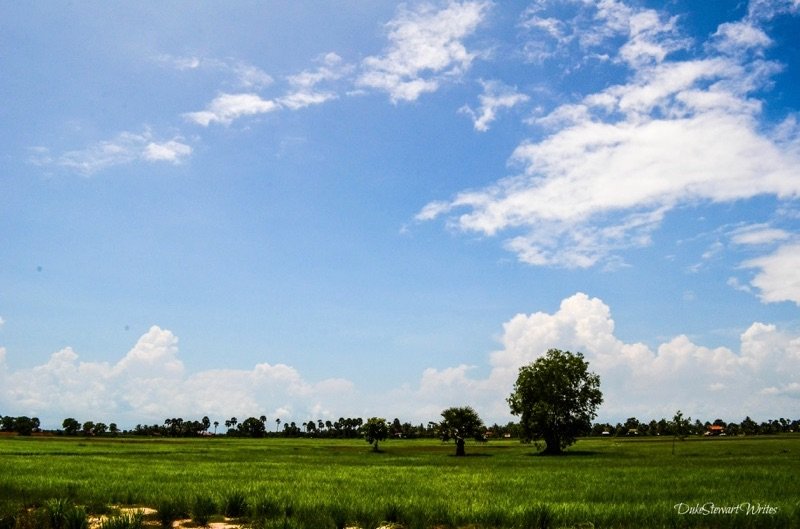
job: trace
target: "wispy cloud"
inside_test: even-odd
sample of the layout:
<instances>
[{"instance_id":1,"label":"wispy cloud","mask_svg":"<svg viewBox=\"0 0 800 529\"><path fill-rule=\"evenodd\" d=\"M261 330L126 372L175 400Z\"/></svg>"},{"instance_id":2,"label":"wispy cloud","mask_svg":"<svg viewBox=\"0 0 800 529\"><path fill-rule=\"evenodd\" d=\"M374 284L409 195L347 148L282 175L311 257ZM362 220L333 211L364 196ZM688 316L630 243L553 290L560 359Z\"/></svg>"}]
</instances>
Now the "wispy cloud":
<instances>
[{"instance_id":1,"label":"wispy cloud","mask_svg":"<svg viewBox=\"0 0 800 529\"><path fill-rule=\"evenodd\" d=\"M176 136L169 140L158 140L148 128L143 133L123 132L111 139L97 142L84 149L67 151L60 154L52 154L48 148L36 147L32 149L31 163L45 167L59 167L88 176L111 167L140 161L153 162L166 162L179 165L191 156L192 148L182 137Z\"/></svg>"},{"instance_id":2,"label":"wispy cloud","mask_svg":"<svg viewBox=\"0 0 800 529\"><path fill-rule=\"evenodd\" d=\"M602 22L608 33L625 34L628 38L616 51L614 59L630 67L630 81L584 96L578 103L563 104L535 122L548 133L540 140L523 141L514 151L511 162L522 168L521 174L503 179L488 188L461 192L449 201L436 201L425 206L416 217L422 221L459 211L461 215L450 217L448 223L458 229L491 235L513 232L505 246L528 264L584 269L611 258L619 249L647 245L667 213L680 204L733 201L767 194L787 199L800 196L800 183L794 176L800 160L794 132L792 141L778 141L760 121L761 103L753 94L766 86L780 66L748 54L710 54L702 59L670 60L670 53L687 45L678 32L675 20L652 10L628 7L618 2L599 3L593 20ZM737 45L752 48L754 39L742 39ZM603 36L602 28L594 31Z\"/></svg>"},{"instance_id":3,"label":"wispy cloud","mask_svg":"<svg viewBox=\"0 0 800 529\"><path fill-rule=\"evenodd\" d=\"M472 118L475 130L482 132L488 131L490 124L497 118L497 114L500 110L512 108L529 100L529 96L519 92L514 88L506 85L499 81L493 80L489 81L480 81L484 91L478 98L480 105L478 109L474 110L468 106L461 107L460 111L468 115Z\"/></svg>"},{"instance_id":4,"label":"wispy cloud","mask_svg":"<svg viewBox=\"0 0 800 529\"><path fill-rule=\"evenodd\" d=\"M212 123L231 124L234 120L243 116L249 116L268 113L278 110L279 106L275 101L262 99L257 93L246 93L230 94L224 93L214 98L205 110L183 114L185 118L193 122L206 127Z\"/></svg>"},{"instance_id":5,"label":"wispy cloud","mask_svg":"<svg viewBox=\"0 0 800 529\"><path fill-rule=\"evenodd\" d=\"M375 89L387 92L392 101L414 101L424 93L436 91L444 79L457 77L469 69L477 53L469 51L463 41L472 34L485 17L491 5L487 2L451 2L444 8L438 10L429 5L424 5L415 10L401 7L397 16L387 24L390 45L382 55L366 57L361 64L362 70L356 81L357 86Z\"/></svg>"},{"instance_id":6,"label":"wispy cloud","mask_svg":"<svg viewBox=\"0 0 800 529\"><path fill-rule=\"evenodd\" d=\"M220 72L229 77L227 84L238 89L255 90L263 88L272 84L274 80L271 76L260 68L241 60L233 59L223 59L195 56L176 56L168 54L163 54L156 58L157 62L167 67L182 71L193 71Z\"/></svg>"},{"instance_id":7,"label":"wispy cloud","mask_svg":"<svg viewBox=\"0 0 800 529\"><path fill-rule=\"evenodd\" d=\"M739 227L730 234L733 243L739 245L756 246L772 244L776 242L784 241L792 237L792 234L782 229L770 227L768 224L757 224Z\"/></svg>"},{"instance_id":8,"label":"wispy cloud","mask_svg":"<svg viewBox=\"0 0 800 529\"><path fill-rule=\"evenodd\" d=\"M279 104L289 109L295 110L309 106L323 103L338 97L334 90L319 89L321 85L339 80L351 73L353 69L352 65L345 64L340 56L334 53L328 53L320 59L321 64L315 69L305 71L287 78L291 88L288 93L278 99Z\"/></svg>"}]
</instances>

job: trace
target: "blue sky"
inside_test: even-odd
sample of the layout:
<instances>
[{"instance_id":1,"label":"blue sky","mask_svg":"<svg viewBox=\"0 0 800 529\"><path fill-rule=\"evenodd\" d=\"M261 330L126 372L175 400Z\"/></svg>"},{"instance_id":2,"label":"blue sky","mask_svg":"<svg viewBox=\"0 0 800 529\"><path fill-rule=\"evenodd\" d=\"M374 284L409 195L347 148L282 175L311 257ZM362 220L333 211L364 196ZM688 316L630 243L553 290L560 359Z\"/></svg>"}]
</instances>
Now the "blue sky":
<instances>
[{"instance_id":1,"label":"blue sky","mask_svg":"<svg viewBox=\"0 0 800 529\"><path fill-rule=\"evenodd\" d=\"M0 14L0 330L0 414L35 415L52 427L68 416L130 425L175 417L266 415L284 420L375 415L426 423L447 406L472 404L488 422L511 420L506 403L518 369L553 347L583 352L603 381L605 400L597 420L670 417L678 409L703 420L788 417L798 410L800 361L800 92L800 5L797 1L705 2L529 2L426 2L158 3L0 4Z\"/></svg>"}]
</instances>

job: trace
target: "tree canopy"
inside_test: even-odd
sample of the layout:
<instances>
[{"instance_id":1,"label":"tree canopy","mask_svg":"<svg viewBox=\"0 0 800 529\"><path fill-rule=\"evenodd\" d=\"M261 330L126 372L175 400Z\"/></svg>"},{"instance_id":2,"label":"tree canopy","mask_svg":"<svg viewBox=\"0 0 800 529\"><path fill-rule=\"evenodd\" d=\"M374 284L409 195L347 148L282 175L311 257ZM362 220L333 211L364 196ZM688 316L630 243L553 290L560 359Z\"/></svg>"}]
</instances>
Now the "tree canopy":
<instances>
[{"instance_id":1,"label":"tree canopy","mask_svg":"<svg viewBox=\"0 0 800 529\"><path fill-rule=\"evenodd\" d=\"M389 426L384 418L371 417L361 427L361 432L366 442L367 442L373 445L373 450L377 452L379 442L385 440L389 434Z\"/></svg>"},{"instance_id":2,"label":"tree canopy","mask_svg":"<svg viewBox=\"0 0 800 529\"><path fill-rule=\"evenodd\" d=\"M485 426L475 410L468 406L466 407L452 407L445 410L441 414L444 420L440 423L440 433L441 437L445 442L451 439L455 440L456 446L456 456L465 456L465 441L468 437L480 441L485 440Z\"/></svg>"},{"instance_id":3,"label":"tree canopy","mask_svg":"<svg viewBox=\"0 0 800 529\"><path fill-rule=\"evenodd\" d=\"M588 371L589 366L580 353L550 349L546 354L527 366L521 367L512 393L508 399L512 414L520 416L523 441L545 441L545 454L559 454L567 447L575 442L577 436L589 433L597 408L602 402L599 376Z\"/></svg>"}]
</instances>

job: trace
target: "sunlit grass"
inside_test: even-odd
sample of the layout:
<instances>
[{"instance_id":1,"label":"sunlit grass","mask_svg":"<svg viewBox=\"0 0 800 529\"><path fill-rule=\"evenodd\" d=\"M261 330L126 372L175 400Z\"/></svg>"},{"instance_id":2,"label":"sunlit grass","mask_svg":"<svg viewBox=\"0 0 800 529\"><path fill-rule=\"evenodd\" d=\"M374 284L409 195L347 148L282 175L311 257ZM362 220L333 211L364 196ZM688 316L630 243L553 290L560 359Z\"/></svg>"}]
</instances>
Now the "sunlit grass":
<instances>
[{"instance_id":1,"label":"sunlit grass","mask_svg":"<svg viewBox=\"0 0 800 529\"><path fill-rule=\"evenodd\" d=\"M800 527L800 486L796 477L800 472L800 435L770 438L692 439L679 443L673 456L670 439L584 439L563 457L537 456L533 446L507 441L467 445L467 458L453 458L454 446L432 441L391 441L382 445L383 453L374 453L364 441L289 439L126 439L8 438L0 439L0 502L9 505L41 505L49 499L65 498L88 507L117 504L157 507L173 500L190 510L195 498L204 497L222 513L232 501L247 506L245 517L263 525L269 520L290 519L300 528L310 524L334 527L347 523L369 529L382 521L395 522L410 528L439 526L522 527L645 527ZM709 504L724 506L752 503L770 504L778 510L773 515L679 515L675 504Z\"/></svg>"}]
</instances>

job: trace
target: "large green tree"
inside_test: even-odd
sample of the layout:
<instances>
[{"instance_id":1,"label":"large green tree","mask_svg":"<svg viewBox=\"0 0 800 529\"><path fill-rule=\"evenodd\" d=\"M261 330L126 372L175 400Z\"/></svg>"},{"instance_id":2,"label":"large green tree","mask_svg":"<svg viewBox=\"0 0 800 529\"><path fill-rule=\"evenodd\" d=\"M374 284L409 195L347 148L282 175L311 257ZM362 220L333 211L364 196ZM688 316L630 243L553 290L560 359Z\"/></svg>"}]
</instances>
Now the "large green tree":
<instances>
[{"instance_id":1,"label":"large green tree","mask_svg":"<svg viewBox=\"0 0 800 529\"><path fill-rule=\"evenodd\" d=\"M266 432L265 422L262 421L254 417L249 417L238 425L238 433L243 436L248 436L254 438L263 438Z\"/></svg>"},{"instance_id":2,"label":"large green tree","mask_svg":"<svg viewBox=\"0 0 800 529\"><path fill-rule=\"evenodd\" d=\"M590 431L592 421L596 416L596 409L602 402L599 376L588 371L589 365L581 353L549 349L546 354L530 364L520 368L513 392L508 399L512 414L519 416L524 440L545 441L545 454L559 454L567 447L575 442L576 437Z\"/></svg>"},{"instance_id":3,"label":"large green tree","mask_svg":"<svg viewBox=\"0 0 800 529\"><path fill-rule=\"evenodd\" d=\"M75 435L81 428L81 424L74 418L65 418L62 424L63 430L66 435Z\"/></svg>"},{"instance_id":4,"label":"large green tree","mask_svg":"<svg viewBox=\"0 0 800 529\"><path fill-rule=\"evenodd\" d=\"M465 407L452 407L447 409L442 412L443 421L439 424L439 429L442 440L448 441L453 438L456 444L456 456L465 456L465 441L468 437L480 441L485 440L485 426L475 410L469 406Z\"/></svg>"},{"instance_id":5,"label":"large green tree","mask_svg":"<svg viewBox=\"0 0 800 529\"><path fill-rule=\"evenodd\" d=\"M378 450L378 442L386 439L389 434L389 426L384 418L373 417L368 419L361 427L360 429L365 441L373 445L373 450L377 452Z\"/></svg>"}]
</instances>

